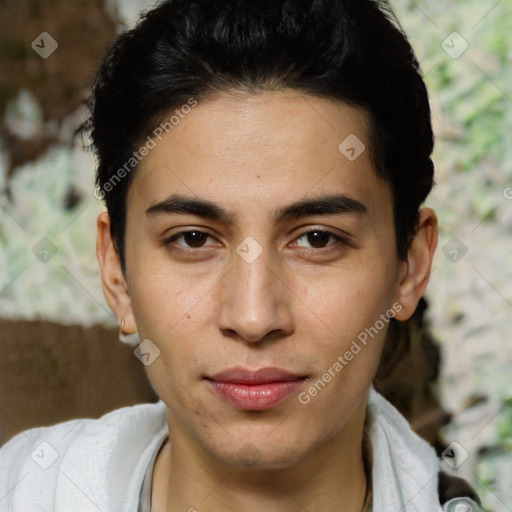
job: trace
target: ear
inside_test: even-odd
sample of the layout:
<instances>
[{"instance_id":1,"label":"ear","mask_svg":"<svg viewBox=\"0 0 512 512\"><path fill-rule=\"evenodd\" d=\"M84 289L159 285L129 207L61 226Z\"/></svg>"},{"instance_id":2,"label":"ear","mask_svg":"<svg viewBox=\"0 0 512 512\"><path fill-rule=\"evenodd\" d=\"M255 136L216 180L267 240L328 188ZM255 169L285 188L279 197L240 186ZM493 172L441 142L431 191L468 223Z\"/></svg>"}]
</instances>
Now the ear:
<instances>
[{"instance_id":1,"label":"ear","mask_svg":"<svg viewBox=\"0 0 512 512\"><path fill-rule=\"evenodd\" d=\"M108 214L105 210L98 215L97 222L96 254L99 262L103 292L108 305L116 317L120 326L124 320L123 329L126 333L132 333L137 330L133 315L131 305L131 301L126 280L122 270L120 259L113 241L110 230L110 219Z\"/></svg>"},{"instance_id":2,"label":"ear","mask_svg":"<svg viewBox=\"0 0 512 512\"><path fill-rule=\"evenodd\" d=\"M400 321L405 321L413 315L419 301L423 295L430 277L432 261L438 240L438 223L436 213L430 208L423 208L419 210L419 217L415 234L409 247L406 260L402 264L397 300L402 305L402 309L396 313L395 318Z\"/></svg>"}]
</instances>

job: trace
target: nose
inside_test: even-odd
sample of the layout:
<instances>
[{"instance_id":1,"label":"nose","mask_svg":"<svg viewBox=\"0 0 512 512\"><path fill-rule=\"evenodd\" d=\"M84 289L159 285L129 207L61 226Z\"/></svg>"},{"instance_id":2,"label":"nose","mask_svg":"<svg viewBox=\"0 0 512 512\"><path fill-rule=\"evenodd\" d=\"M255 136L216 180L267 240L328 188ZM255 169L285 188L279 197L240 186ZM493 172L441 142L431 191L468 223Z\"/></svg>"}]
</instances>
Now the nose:
<instances>
[{"instance_id":1,"label":"nose","mask_svg":"<svg viewBox=\"0 0 512 512\"><path fill-rule=\"evenodd\" d=\"M244 257L243 251L234 255L233 267L227 273L221 282L220 299L220 305L218 313L218 325L223 334L251 343L267 341L289 335L293 330L292 300L293 294L286 284L283 272L279 272L277 263L273 261L271 249L264 249L255 259Z\"/></svg>"}]
</instances>

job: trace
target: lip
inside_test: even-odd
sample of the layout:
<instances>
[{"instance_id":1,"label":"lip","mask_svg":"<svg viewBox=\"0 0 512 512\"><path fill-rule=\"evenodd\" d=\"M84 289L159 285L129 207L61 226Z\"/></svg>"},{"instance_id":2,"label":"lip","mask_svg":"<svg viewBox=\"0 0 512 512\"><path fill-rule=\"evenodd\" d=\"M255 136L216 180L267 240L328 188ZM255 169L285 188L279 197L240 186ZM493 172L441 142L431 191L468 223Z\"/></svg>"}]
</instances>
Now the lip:
<instances>
[{"instance_id":1,"label":"lip","mask_svg":"<svg viewBox=\"0 0 512 512\"><path fill-rule=\"evenodd\" d=\"M207 378L210 388L223 400L234 407L241 410L264 410L274 407L283 401L296 391L304 382L307 376L295 374L283 369L275 367L267 367L256 370L252 370L239 367L235 367L223 371Z\"/></svg>"},{"instance_id":2,"label":"lip","mask_svg":"<svg viewBox=\"0 0 512 512\"><path fill-rule=\"evenodd\" d=\"M242 384L253 385L296 380L304 378L306 375L299 375L277 367L266 367L255 370L248 369L238 366L236 367L230 368L209 377L209 380L220 382L227 382L237 384Z\"/></svg>"}]
</instances>

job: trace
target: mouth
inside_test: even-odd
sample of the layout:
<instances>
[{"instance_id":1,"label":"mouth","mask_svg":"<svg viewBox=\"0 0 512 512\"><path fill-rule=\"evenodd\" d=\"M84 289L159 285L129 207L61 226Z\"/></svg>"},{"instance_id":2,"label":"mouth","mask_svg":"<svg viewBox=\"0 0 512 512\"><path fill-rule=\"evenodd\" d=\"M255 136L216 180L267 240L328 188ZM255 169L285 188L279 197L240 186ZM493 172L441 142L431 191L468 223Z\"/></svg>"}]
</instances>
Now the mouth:
<instances>
[{"instance_id":1,"label":"mouth","mask_svg":"<svg viewBox=\"0 0 512 512\"><path fill-rule=\"evenodd\" d=\"M295 374L283 369L272 367L268 367L255 370L246 369L241 367L234 367L206 378L210 387L217 396L232 406L240 410L251 411L265 410L274 407L296 392L301 387L308 376Z\"/></svg>"}]
</instances>

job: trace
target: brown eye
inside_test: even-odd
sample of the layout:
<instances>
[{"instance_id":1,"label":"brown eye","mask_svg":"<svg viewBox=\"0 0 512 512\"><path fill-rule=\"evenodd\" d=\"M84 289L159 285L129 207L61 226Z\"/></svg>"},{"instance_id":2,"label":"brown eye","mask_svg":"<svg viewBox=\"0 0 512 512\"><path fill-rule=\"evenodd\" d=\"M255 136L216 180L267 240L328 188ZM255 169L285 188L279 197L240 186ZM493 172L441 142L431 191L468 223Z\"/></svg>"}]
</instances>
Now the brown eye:
<instances>
[{"instance_id":1,"label":"brown eye","mask_svg":"<svg viewBox=\"0 0 512 512\"><path fill-rule=\"evenodd\" d=\"M297 246L302 247L308 247L308 245L313 248L319 249L332 246L338 242L344 243L344 240L340 237L330 232L316 229L315 230L311 230L303 234L297 238ZM330 239L333 242L329 243Z\"/></svg>"},{"instance_id":2,"label":"brown eye","mask_svg":"<svg viewBox=\"0 0 512 512\"><path fill-rule=\"evenodd\" d=\"M208 234L197 231L191 231L184 234L183 237L187 244L192 247L201 247L206 239L208 238Z\"/></svg>"},{"instance_id":3,"label":"brown eye","mask_svg":"<svg viewBox=\"0 0 512 512\"><path fill-rule=\"evenodd\" d=\"M210 236L209 234L201 231L196 230L187 231L178 233L170 238L167 242L175 242L181 238L185 244L177 243L177 245L187 248L198 248L203 247L205 242Z\"/></svg>"},{"instance_id":4,"label":"brown eye","mask_svg":"<svg viewBox=\"0 0 512 512\"><path fill-rule=\"evenodd\" d=\"M322 231L312 231L307 234L307 240L312 246L316 248L321 247L325 247L329 240L331 236L330 234Z\"/></svg>"}]
</instances>

